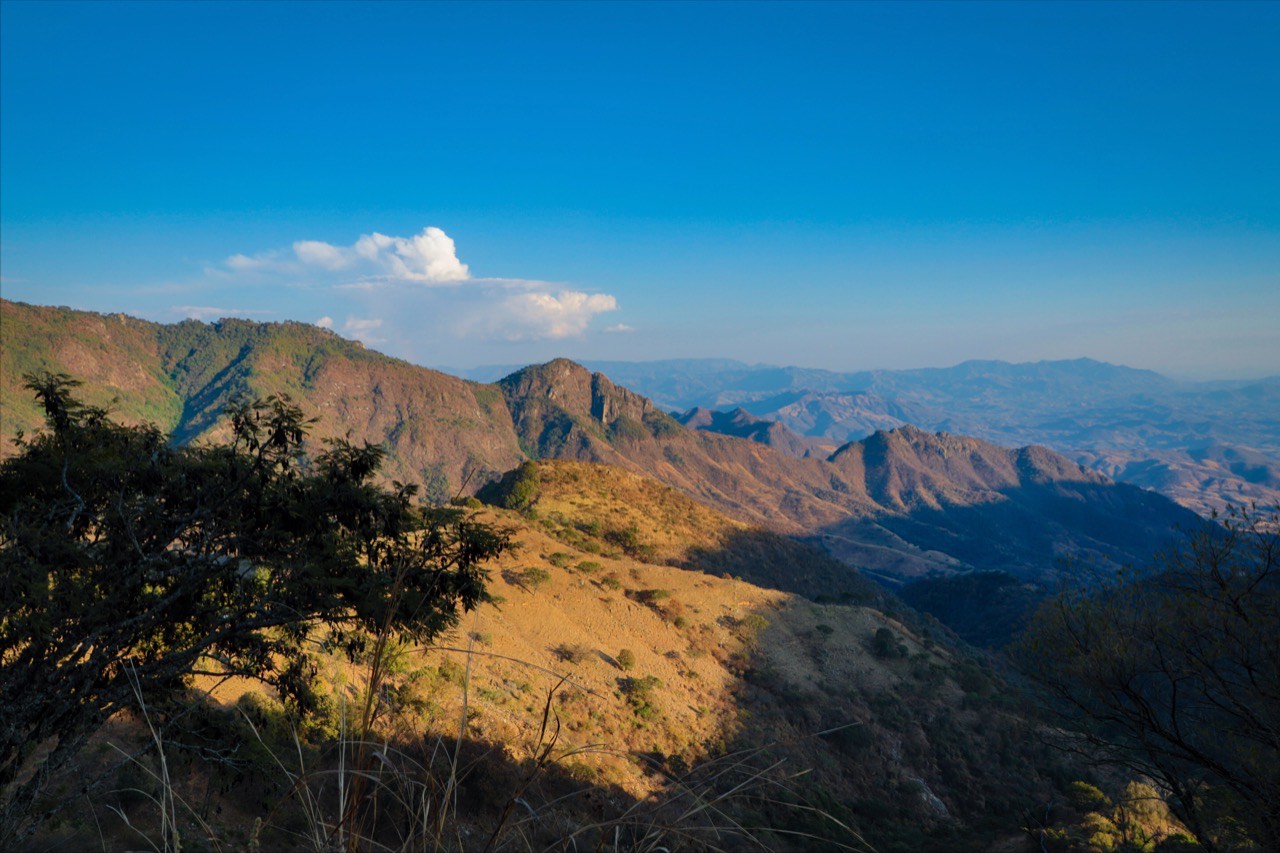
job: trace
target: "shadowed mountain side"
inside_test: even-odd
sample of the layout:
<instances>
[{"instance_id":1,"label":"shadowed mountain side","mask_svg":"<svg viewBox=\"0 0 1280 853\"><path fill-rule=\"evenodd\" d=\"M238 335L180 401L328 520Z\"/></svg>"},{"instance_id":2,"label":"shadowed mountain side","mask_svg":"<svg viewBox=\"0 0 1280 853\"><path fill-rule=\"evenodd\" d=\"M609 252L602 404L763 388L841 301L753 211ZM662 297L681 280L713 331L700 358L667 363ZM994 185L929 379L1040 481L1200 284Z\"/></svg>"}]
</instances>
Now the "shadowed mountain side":
<instances>
[{"instance_id":1,"label":"shadowed mountain side","mask_svg":"<svg viewBox=\"0 0 1280 853\"><path fill-rule=\"evenodd\" d=\"M1109 566L1143 562L1160 549L1178 526L1193 526L1199 518L1159 495L1112 481L1040 446L1008 450L980 440L905 427L844 446L831 459L849 481L863 480L865 490L885 510L873 519L847 519L818 531L823 546L840 558L886 581L975 569L1003 569L1023 578L1054 572L1057 561L1065 557L1084 558Z\"/></svg>"},{"instance_id":2,"label":"shadowed mountain side","mask_svg":"<svg viewBox=\"0 0 1280 853\"><path fill-rule=\"evenodd\" d=\"M956 650L927 628L909 626L878 610L794 602L758 614L763 625L742 662L734 693L737 706L749 709L752 716L728 745L731 752L762 750L761 757L806 771L792 783L808 802L817 804L880 850L1030 850L1008 819L1058 797L1054 790L1078 772L1072 757L1047 745L1044 728L1012 702L1015 692L984 657ZM776 820L787 812L777 804L763 813ZM814 849L808 843L784 843L781 849Z\"/></svg>"},{"instance_id":3,"label":"shadowed mountain side","mask_svg":"<svg viewBox=\"0 0 1280 853\"><path fill-rule=\"evenodd\" d=\"M1146 562L1172 540L1178 528L1191 529L1200 518L1166 500L1152 502L1150 493L1128 485L1048 482L1010 487L982 502L961 505L944 501L935 506L919 505L903 514L886 514L875 519L875 524L924 553L918 559L889 565L859 564L860 554L851 546L841 553L838 544L830 546L836 555L880 579L895 582L931 574L953 574L959 571L999 569L1020 578L1046 580L1063 570L1063 561L1077 561L1108 570ZM865 540L866 521L839 523L819 532L823 543L849 541L858 545Z\"/></svg>"},{"instance_id":4,"label":"shadowed mountain side","mask_svg":"<svg viewBox=\"0 0 1280 853\"><path fill-rule=\"evenodd\" d=\"M1002 571L979 571L948 577L930 577L908 583L898 590L899 597L917 611L932 615L969 643L987 647L1002 647L1023 631L1029 618L1046 596L1044 585L1025 583Z\"/></svg>"}]
</instances>

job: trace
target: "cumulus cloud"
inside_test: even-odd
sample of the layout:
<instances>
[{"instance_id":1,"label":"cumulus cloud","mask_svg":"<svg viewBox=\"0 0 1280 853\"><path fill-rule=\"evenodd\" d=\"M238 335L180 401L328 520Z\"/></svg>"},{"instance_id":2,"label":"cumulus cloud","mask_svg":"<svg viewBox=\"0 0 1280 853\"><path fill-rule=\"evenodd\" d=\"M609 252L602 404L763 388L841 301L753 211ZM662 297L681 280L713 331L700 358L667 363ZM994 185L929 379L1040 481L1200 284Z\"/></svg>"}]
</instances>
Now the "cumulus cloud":
<instances>
[{"instance_id":1,"label":"cumulus cloud","mask_svg":"<svg viewBox=\"0 0 1280 853\"><path fill-rule=\"evenodd\" d=\"M315 324L370 343L384 341L377 333L400 341L418 338L432 330L450 331L465 337L491 337L509 340L560 339L582 335L596 315L618 310L617 300L610 294L592 293L551 282L519 278L475 277L459 258L455 242L444 230L430 225L410 237L393 236L374 231L361 235L349 246L310 239L297 240L289 246L251 254L235 253L207 273L214 278L253 284L268 282L326 290L328 303L315 307L336 316L348 309L352 312L340 325L332 316L321 317ZM629 327L619 325L613 331L630 331Z\"/></svg>"},{"instance_id":2,"label":"cumulus cloud","mask_svg":"<svg viewBox=\"0 0 1280 853\"><path fill-rule=\"evenodd\" d=\"M348 316L342 327L344 333L350 337L360 340L366 343L378 343L387 340L374 334L383 326L383 320L379 318L360 318L352 316Z\"/></svg>"},{"instance_id":3,"label":"cumulus cloud","mask_svg":"<svg viewBox=\"0 0 1280 853\"><path fill-rule=\"evenodd\" d=\"M441 229L427 226L421 233L410 238L392 237L378 233L361 236L352 248L358 257L384 270L393 279L431 283L443 283L464 281L470 278L469 268L458 259L454 241Z\"/></svg>"},{"instance_id":4,"label":"cumulus cloud","mask_svg":"<svg viewBox=\"0 0 1280 853\"><path fill-rule=\"evenodd\" d=\"M561 339L581 335L596 314L617 310L617 301L613 296L606 294L589 294L584 292L564 290L558 293L534 292L511 295L498 302L482 327L484 331L495 333L510 340L537 338Z\"/></svg>"},{"instance_id":5,"label":"cumulus cloud","mask_svg":"<svg viewBox=\"0 0 1280 853\"><path fill-rule=\"evenodd\" d=\"M429 226L411 237L390 236L376 232L362 235L349 247L316 240L300 240L292 243L290 255L280 250L267 251L252 256L241 253L233 254L224 261L224 267L232 273L249 274L268 273L306 275L345 273L356 276L357 281L403 281L429 285L464 282L471 278L468 266L459 260L454 240L438 227Z\"/></svg>"},{"instance_id":6,"label":"cumulus cloud","mask_svg":"<svg viewBox=\"0 0 1280 853\"><path fill-rule=\"evenodd\" d=\"M304 265L315 266L330 270L338 270L351 266L353 259L349 252L328 243L321 241L304 240L293 243L293 250L298 260Z\"/></svg>"}]
</instances>

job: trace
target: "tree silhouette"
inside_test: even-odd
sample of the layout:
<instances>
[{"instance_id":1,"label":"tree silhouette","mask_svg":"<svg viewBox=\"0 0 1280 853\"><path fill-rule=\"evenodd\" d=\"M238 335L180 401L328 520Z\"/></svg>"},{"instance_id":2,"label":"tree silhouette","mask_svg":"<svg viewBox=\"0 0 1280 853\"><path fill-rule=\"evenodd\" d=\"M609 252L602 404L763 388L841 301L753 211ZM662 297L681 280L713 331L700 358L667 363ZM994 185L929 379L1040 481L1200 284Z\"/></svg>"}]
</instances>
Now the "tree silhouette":
<instances>
[{"instance_id":1,"label":"tree silhouette","mask_svg":"<svg viewBox=\"0 0 1280 853\"><path fill-rule=\"evenodd\" d=\"M478 522L461 509L417 506L414 487L374 481L384 454L379 447L337 441L311 460L301 450L308 423L287 397L240 403L229 409L229 441L180 447L154 427L113 423L104 410L81 405L71 394L77 383L62 374L27 378L44 411L47 429L29 440L20 437L18 453L0 464L0 847L6 847L39 825L38 796L49 778L111 715L142 700L158 709L183 699L193 674L252 677L270 683L301 714L315 707L313 651L318 640L356 655L373 631L425 642L453 624L484 597L486 574L481 565L507 548L507 533Z\"/></svg>"},{"instance_id":2,"label":"tree silhouette","mask_svg":"<svg viewBox=\"0 0 1280 853\"><path fill-rule=\"evenodd\" d=\"M1204 528L1146 572L1124 574L1089 588L1064 592L1039 610L1015 654L1075 735L1067 743L1088 756L1122 766L1158 784L1174 812L1209 851L1253 845L1280 851L1280 565L1280 519L1243 511Z\"/></svg>"}]
</instances>

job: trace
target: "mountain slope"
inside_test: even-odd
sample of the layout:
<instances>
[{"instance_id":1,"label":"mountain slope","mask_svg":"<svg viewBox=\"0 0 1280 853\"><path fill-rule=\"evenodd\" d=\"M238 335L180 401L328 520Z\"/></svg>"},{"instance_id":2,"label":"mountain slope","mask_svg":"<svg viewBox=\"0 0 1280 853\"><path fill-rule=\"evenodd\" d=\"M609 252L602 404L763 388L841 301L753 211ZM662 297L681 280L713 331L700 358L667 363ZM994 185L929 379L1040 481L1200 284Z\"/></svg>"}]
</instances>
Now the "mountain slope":
<instances>
[{"instance_id":1,"label":"mountain slope","mask_svg":"<svg viewBox=\"0 0 1280 853\"><path fill-rule=\"evenodd\" d=\"M511 659L569 674L574 684L558 707L570 745L590 741L642 750L674 767L692 766L725 753L747 761L747 750L759 750L762 765L784 759L799 795L833 812L879 849L918 849L925 845L956 850L987 846L992 836L1016 836L1016 827L988 815L1014 815L1022 805L1051 793L1059 759L1034 735L1038 725L1001 701L1002 678L983 658L953 647L938 628L911 616L888 616L891 599L858 604L819 604L736 579L666 565L709 550L732 552L744 543L730 534L747 528L655 481L601 465L546 460L537 464L541 493L528 517L504 511L496 518L515 528L519 550L503 560L494 577L501 604L482 608L466 628L492 656L473 660L478 730L489 740L511 742L536 729L537 697L555 681ZM755 564L776 577L803 577L826 558L780 537L781 547L763 559L758 551L720 559ZM640 796L655 785L628 763L597 749L584 760L597 776ZM627 679L657 678L651 701L655 713L636 724L620 689ZM609 535L609 524L637 529L643 554L627 554ZM623 647L634 653L632 669L618 663ZM796 819L775 813L773 826ZM536 683L528 694L512 686Z\"/></svg>"},{"instance_id":2,"label":"mountain slope","mask_svg":"<svg viewBox=\"0 0 1280 853\"><path fill-rule=\"evenodd\" d=\"M508 410L497 390L383 356L323 329L301 323L264 324L232 319L211 324L189 321L166 326L117 315L103 315L0 302L0 416L0 456L12 452L11 438L18 429L31 430L40 424L40 415L29 393L22 388L22 374L39 370L63 371L84 382L84 401L109 408L125 421L151 420L185 442L221 434L220 414L233 397L289 394L316 421L311 430L312 444L349 435L352 440L384 444L388 450L386 477L421 484L432 499L443 500L519 463L522 457Z\"/></svg>"},{"instance_id":3,"label":"mountain slope","mask_svg":"<svg viewBox=\"0 0 1280 853\"><path fill-rule=\"evenodd\" d=\"M218 434L220 409L237 394L289 393L316 421L313 442L344 436L388 447L387 477L420 484L432 501L471 492L526 458L560 458L612 465L662 482L739 520L786 534L808 536L845 562L890 581L975 568L1002 568L1022 578L1051 574L1062 555L1138 563L1159 547L1172 527L1195 519L1154 494L1116 485L1041 447L1012 452L980 441L908 428L878 433L842 448L830 458L795 458L755 441L685 428L647 399L566 359L522 369L493 385L481 385L391 359L313 326L226 320L209 325L192 321L170 325L0 302L4 362L0 367L5 436L38 423L35 405L21 388L21 371L40 368L76 373L89 382L86 395L91 402L111 401L124 418L153 418L186 441Z\"/></svg>"},{"instance_id":4,"label":"mountain slope","mask_svg":"<svg viewBox=\"0 0 1280 853\"><path fill-rule=\"evenodd\" d=\"M508 807L518 848L558 849L576 831L585 846L630 849L664 842L674 849L828 849L825 839L855 850L984 849L1019 838L1023 811L1063 796L1063 785L1086 771L1045 744L1043 724L1009 700L1015 693L989 658L953 643L940 627L909 612L890 615L886 600L826 605L736 579L664 564L706 550L734 552L746 527L656 482L605 466L556 461L537 464L542 493L528 514L481 508L476 515L509 531L515 547L489 567L491 599L467 615L459 629L427 648L395 646L387 671L374 782L365 793L394 829L406 826L387 791L407 790L434 806L438 788L401 787L391 768L410 764L409 781L458 780L446 795L460 849L480 849ZM166 733L178 793L204 806L202 818L240 842L252 825L265 850L296 848L300 826L294 804L332 803L333 742L295 744L282 707L249 682L217 685L218 707L199 713L200 726ZM129 845L127 828L104 808L98 816L68 814L57 849ZM317 691L333 713L324 722L338 732L337 709L357 695L367 673L319 650ZM744 555L777 577L804 577L823 556L775 534L778 549ZM652 550L628 554L611 539L601 519L638 529ZM105 763L103 751L88 749L85 763ZM244 760L229 770L221 746ZM119 722L111 742L127 742ZM245 728L246 717L258 726L256 739ZM308 771L291 778L296 759ZM759 842L745 845L744 826Z\"/></svg>"},{"instance_id":5,"label":"mountain slope","mask_svg":"<svg viewBox=\"0 0 1280 853\"><path fill-rule=\"evenodd\" d=\"M948 574L975 569L1003 569L1023 578L1052 576L1062 558L1081 558L1110 567L1142 562L1165 544L1177 526L1192 526L1198 518L1154 493L1115 483L1041 446L1010 451L979 439L928 433L909 426L844 445L828 460L791 458L762 445L700 431L672 431L650 402L573 363L562 360L519 372L501 382L526 447L541 455L612 464L654 477L730 514L788 532L807 534L838 558L891 583L936 572Z\"/></svg>"}]
</instances>

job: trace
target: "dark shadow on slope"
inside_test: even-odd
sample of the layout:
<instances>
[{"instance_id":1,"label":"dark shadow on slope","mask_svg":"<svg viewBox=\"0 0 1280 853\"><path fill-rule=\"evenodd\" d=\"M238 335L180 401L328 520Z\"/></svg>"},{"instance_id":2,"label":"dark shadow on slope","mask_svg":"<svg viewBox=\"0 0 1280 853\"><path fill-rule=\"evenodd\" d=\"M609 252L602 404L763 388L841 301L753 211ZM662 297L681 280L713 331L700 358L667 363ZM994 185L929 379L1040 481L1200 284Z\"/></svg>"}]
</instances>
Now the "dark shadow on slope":
<instances>
[{"instance_id":1,"label":"dark shadow on slope","mask_svg":"<svg viewBox=\"0 0 1280 853\"><path fill-rule=\"evenodd\" d=\"M215 375L210 382L185 399L179 421L173 432L173 438L176 442L184 444L207 431L224 413L228 404L238 395L247 394L249 390L249 378L252 374L252 368L247 362L251 349L247 344L232 361Z\"/></svg>"},{"instance_id":2,"label":"dark shadow on slope","mask_svg":"<svg viewBox=\"0 0 1280 853\"><path fill-rule=\"evenodd\" d=\"M1022 632L1031 616L1051 591L1046 586L1021 581L1004 571L977 571L958 575L929 577L906 584L897 591L901 599L913 609L933 616L968 643L989 648L1002 648Z\"/></svg>"},{"instance_id":3,"label":"dark shadow on slope","mask_svg":"<svg viewBox=\"0 0 1280 853\"><path fill-rule=\"evenodd\" d=\"M1111 573L1126 565L1143 566L1175 541L1180 531L1197 528L1202 521L1196 514L1150 492L1126 484L1068 483L1032 484L1002 491L999 499L980 504L919 507L897 515L885 514L874 518L874 525L889 532L912 550L913 561L883 561L894 553L878 543L862 543L868 520L852 520L824 529L820 541L849 563L895 588L905 599L944 622L970 641L997 646L1009 641L1042 594L1082 570ZM983 580L960 580L971 572L992 573ZM838 552L832 542L844 546Z\"/></svg>"},{"instance_id":4,"label":"dark shadow on slope","mask_svg":"<svg viewBox=\"0 0 1280 853\"><path fill-rule=\"evenodd\" d=\"M743 804L760 824L777 828L773 850L823 850L837 847L790 833L802 833L852 844L847 828L873 848L883 851L1022 849L1021 816L1059 798L1067 783L1089 775L1069 757L1048 747L1037 734L1040 727L991 657L964 648L927 619L909 623L868 608L797 603L782 610L761 611L742 618L745 650L733 658L739 678L733 689L736 707L748 711L724 745L724 753L789 776L786 794L759 797Z\"/></svg>"},{"instance_id":5,"label":"dark shadow on slope","mask_svg":"<svg viewBox=\"0 0 1280 853\"><path fill-rule=\"evenodd\" d=\"M849 566L808 544L765 530L751 528L728 532L720 548L691 548L687 559L673 562L677 566L714 575L739 578L757 586L795 593L817 601L868 604L884 600L884 590Z\"/></svg>"},{"instance_id":6,"label":"dark shadow on slope","mask_svg":"<svg viewBox=\"0 0 1280 853\"><path fill-rule=\"evenodd\" d=\"M721 809L699 808L699 798L730 791L743 777L739 771L702 783L677 759L658 752L632 755L629 760L654 774L685 779L660 795L642 800L604 779L589 757L598 750L575 751L566 738L557 738L555 714L543 738L526 744L499 743L470 731L459 739L456 731L370 743L362 764L356 761L357 745L330 740L296 743L291 729L280 720L255 716L256 737L234 711L205 704L179 731L166 734L164 762L179 804L176 810L184 846L219 849L310 850L352 833L361 839L356 849L556 850L634 849L659 843L698 850L725 844L731 849L760 849ZM113 771L106 785L35 835L34 849L59 851L165 845L158 803L162 801L156 754L140 752L137 763ZM139 720L116 720L109 739L131 753L144 747L149 737ZM83 777L113 765L119 756L113 749L86 750L74 771ZM339 829L343 785L350 786L362 779L364 808Z\"/></svg>"}]
</instances>

